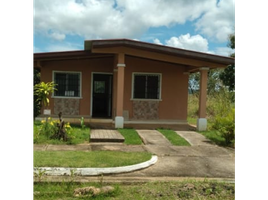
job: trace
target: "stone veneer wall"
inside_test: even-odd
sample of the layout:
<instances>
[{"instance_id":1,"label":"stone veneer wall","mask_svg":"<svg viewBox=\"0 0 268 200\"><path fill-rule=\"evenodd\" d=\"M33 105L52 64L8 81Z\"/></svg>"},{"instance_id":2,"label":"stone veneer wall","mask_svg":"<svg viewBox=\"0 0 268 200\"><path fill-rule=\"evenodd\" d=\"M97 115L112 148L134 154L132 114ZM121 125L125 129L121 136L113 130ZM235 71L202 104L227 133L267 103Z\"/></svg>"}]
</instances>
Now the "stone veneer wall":
<instances>
[{"instance_id":1,"label":"stone veneer wall","mask_svg":"<svg viewBox=\"0 0 268 200\"><path fill-rule=\"evenodd\" d=\"M151 120L158 119L159 102L157 101L133 101L133 119L143 120L141 119L147 120Z\"/></svg>"},{"instance_id":2,"label":"stone veneer wall","mask_svg":"<svg viewBox=\"0 0 268 200\"><path fill-rule=\"evenodd\" d=\"M78 99L59 98L55 98L54 101L54 114L59 114L57 113L62 112L63 115L79 115L79 104L80 100Z\"/></svg>"}]
</instances>

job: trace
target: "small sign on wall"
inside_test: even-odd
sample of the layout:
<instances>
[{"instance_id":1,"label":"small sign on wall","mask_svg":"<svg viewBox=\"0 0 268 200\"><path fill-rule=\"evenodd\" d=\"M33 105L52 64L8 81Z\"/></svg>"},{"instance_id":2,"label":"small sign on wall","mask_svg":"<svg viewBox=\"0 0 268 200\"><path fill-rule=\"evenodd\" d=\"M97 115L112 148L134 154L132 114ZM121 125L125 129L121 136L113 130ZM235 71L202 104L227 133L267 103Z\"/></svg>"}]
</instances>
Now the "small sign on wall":
<instances>
[{"instance_id":1,"label":"small sign on wall","mask_svg":"<svg viewBox=\"0 0 268 200\"><path fill-rule=\"evenodd\" d=\"M51 110L49 109L44 109L44 115L51 115Z\"/></svg>"}]
</instances>

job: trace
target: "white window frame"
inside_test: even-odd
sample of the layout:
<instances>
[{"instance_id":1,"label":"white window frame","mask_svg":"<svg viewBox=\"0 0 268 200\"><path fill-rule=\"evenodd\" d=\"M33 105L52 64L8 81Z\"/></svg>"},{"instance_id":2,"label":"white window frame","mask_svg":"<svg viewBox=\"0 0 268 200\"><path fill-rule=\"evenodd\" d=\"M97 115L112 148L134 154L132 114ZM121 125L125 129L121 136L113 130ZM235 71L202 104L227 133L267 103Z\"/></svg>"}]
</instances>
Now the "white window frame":
<instances>
[{"instance_id":1,"label":"white window frame","mask_svg":"<svg viewBox=\"0 0 268 200\"><path fill-rule=\"evenodd\" d=\"M78 71L52 71L52 79L55 84L55 73L61 73L66 74L71 73L69 74L73 73L72 74L76 73L79 74L79 79L80 85L79 83L80 87L79 89L80 93L80 96L76 97L68 96L55 96L53 91L52 96L52 98L66 98L71 99L69 98L76 99L82 99L82 72Z\"/></svg>"},{"instance_id":2,"label":"white window frame","mask_svg":"<svg viewBox=\"0 0 268 200\"><path fill-rule=\"evenodd\" d=\"M161 97L162 93L162 73L153 73L149 72L151 73L143 72L133 72L132 75L132 86L131 99L129 100L138 101L162 101L162 95ZM134 76L137 75L158 75L160 79L159 82L159 98L157 99L142 99L134 98Z\"/></svg>"}]
</instances>

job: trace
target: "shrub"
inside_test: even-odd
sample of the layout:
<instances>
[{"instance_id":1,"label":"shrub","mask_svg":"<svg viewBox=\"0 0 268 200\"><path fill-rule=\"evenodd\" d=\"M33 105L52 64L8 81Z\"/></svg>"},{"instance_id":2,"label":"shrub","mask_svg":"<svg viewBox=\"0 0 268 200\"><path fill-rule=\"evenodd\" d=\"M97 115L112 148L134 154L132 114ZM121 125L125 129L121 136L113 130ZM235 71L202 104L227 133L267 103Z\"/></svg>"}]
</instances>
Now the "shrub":
<instances>
[{"instance_id":1,"label":"shrub","mask_svg":"<svg viewBox=\"0 0 268 200\"><path fill-rule=\"evenodd\" d=\"M84 122L84 117L81 117L80 122L82 130L83 129L87 128L86 127L86 126Z\"/></svg>"},{"instance_id":2,"label":"shrub","mask_svg":"<svg viewBox=\"0 0 268 200\"><path fill-rule=\"evenodd\" d=\"M58 120L53 120L53 119L49 117L47 120L42 120L41 122L41 126L39 131L38 134L46 135L48 140L51 136L52 136L57 133L59 128L58 125L61 122ZM69 139L74 139L74 136L72 128L69 123L70 122L68 122L64 124L64 127Z\"/></svg>"},{"instance_id":3,"label":"shrub","mask_svg":"<svg viewBox=\"0 0 268 200\"><path fill-rule=\"evenodd\" d=\"M47 138L51 137L52 135L56 133L58 129L56 125L57 123L57 121L53 121L49 116L46 120L42 120L41 122L41 126L39 132L39 134L47 136Z\"/></svg>"},{"instance_id":4,"label":"shrub","mask_svg":"<svg viewBox=\"0 0 268 200\"><path fill-rule=\"evenodd\" d=\"M206 108L207 119L210 121L214 120L216 116L225 116L230 110L230 109L234 108L234 92L230 92L225 89L222 89L217 92L212 93L214 94L207 95ZM199 97L198 94L189 94L188 97L188 117L193 118L198 118L199 101Z\"/></svg>"},{"instance_id":5,"label":"shrub","mask_svg":"<svg viewBox=\"0 0 268 200\"><path fill-rule=\"evenodd\" d=\"M226 145L230 145L233 141L234 143L235 135L235 109L231 109L227 115L223 117L221 116L216 116L212 126L212 128L218 130L222 136L225 140Z\"/></svg>"},{"instance_id":6,"label":"shrub","mask_svg":"<svg viewBox=\"0 0 268 200\"><path fill-rule=\"evenodd\" d=\"M37 84L35 84L34 89L34 95L38 96L36 100L42 104L44 106L48 106L49 104L49 97L50 93L51 93L55 90L56 84L53 82L43 83L45 82L41 82Z\"/></svg>"},{"instance_id":7,"label":"shrub","mask_svg":"<svg viewBox=\"0 0 268 200\"><path fill-rule=\"evenodd\" d=\"M212 95L208 95L207 100L207 116L212 119L218 116L226 116L233 107L234 109L233 94L232 92L229 92L225 89L221 89L219 92L215 93Z\"/></svg>"},{"instance_id":8,"label":"shrub","mask_svg":"<svg viewBox=\"0 0 268 200\"><path fill-rule=\"evenodd\" d=\"M199 98L197 94L189 94L188 97L188 117L193 118L197 118L198 116L199 100Z\"/></svg>"}]
</instances>

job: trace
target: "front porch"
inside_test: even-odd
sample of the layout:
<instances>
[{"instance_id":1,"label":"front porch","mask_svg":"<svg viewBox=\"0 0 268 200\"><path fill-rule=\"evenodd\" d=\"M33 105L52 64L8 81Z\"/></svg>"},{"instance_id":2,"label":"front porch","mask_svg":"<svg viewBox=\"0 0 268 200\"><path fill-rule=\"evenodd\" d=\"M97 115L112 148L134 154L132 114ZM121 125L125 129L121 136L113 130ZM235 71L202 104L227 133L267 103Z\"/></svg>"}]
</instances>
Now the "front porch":
<instances>
[{"instance_id":1,"label":"front porch","mask_svg":"<svg viewBox=\"0 0 268 200\"><path fill-rule=\"evenodd\" d=\"M149 129L166 128L175 130L179 131L188 130L196 130L196 127L193 125L187 123L189 122L182 120L125 120L124 123L124 128L145 129ZM89 126L92 129L115 129L115 120L111 119L98 118L94 118L87 116L83 116L85 125ZM68 122L72 124L79 125L80 125L81 121L81 116L64 116L63 114L63 118L65 122ZM41 115L41 116L34 118L37 120L45 120L46 116L45 115ZM59 116L53 115L49 116L53 119L57 120Z\"/></svg>"}]
</instances>

